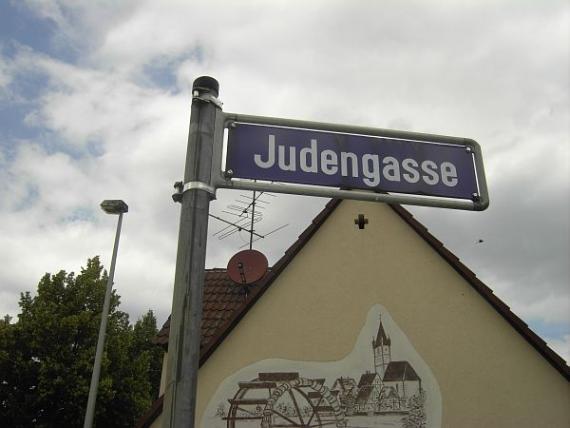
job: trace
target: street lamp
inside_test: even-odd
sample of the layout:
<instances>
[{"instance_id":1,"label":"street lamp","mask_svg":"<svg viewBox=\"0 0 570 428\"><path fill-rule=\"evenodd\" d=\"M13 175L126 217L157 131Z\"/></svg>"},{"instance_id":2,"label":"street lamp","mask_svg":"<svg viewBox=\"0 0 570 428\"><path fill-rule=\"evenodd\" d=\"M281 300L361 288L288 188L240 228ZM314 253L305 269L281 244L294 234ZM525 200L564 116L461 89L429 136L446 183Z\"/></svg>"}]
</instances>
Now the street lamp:
<instances>
[{"instance_id":1,"label":"street lamp","mask_svg":"<svg viewBox=\"0 0 570 428\"><path fill-rule=\"evenodd\" d=\"M91 428L93 424L95 406L99 381L102 357L104 346L112 289L115 266L123 216L124 213L128 212L128 206L123 200L104 200L100 205L103 210L108 214L119 215L110 269L107 284L105 297L102 312L98 339L93 369L90 386L87 407L84 422L84 428Z\"/></svg>"}]
</instances>

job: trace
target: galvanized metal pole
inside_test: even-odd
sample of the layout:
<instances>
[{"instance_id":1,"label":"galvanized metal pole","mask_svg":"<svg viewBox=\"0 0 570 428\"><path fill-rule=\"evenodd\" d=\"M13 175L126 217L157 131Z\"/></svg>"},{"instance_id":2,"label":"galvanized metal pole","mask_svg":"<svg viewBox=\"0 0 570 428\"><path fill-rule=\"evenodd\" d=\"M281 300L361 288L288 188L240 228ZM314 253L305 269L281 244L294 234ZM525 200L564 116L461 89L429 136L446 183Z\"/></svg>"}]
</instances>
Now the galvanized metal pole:
<instances>
[{"instance_id":1,"label":"galvanized metal pole","mask_svg":"<svg viewBox=\"0 0 570 428\"><path fill-rule=\"evenodd\" d=\"M101 365L105 341L108 317L110 306L115 267L122 224L123 212L119 214L114 245L104 301L101 317L100 325L93 370L91 380L87 406L84 422L84 428L91 428L93 424L96 400L97 396Z\"/></svg>"},{"instance_id":2,"label":"galvanized metal pole","mask_svg":"<svg viewBox=\"0 0 570 428\"><path fill-rule=\"evenodd\" d=\"M218 82L211 77L203 76L193 82L193 95L183 188L181 198L181 212L178 247L168 350L167 382L163 410L163 426L170 428L194 428L200 348L203 291L209 204L215 190L209 187L212 167L212 156L217 112L221 111L217 99L219 88Z\"/></svg>"}]
</instances>

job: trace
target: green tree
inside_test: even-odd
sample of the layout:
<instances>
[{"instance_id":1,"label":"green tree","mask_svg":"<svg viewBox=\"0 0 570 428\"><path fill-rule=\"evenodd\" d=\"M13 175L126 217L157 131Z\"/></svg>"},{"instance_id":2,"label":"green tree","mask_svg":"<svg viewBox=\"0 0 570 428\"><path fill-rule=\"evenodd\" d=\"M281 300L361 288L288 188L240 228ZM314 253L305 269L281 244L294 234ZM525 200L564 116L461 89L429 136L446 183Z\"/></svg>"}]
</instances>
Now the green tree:
<instances>
[{"instance_id":1,"label":"green tree","mask_svg":"<svg viewBox=\"0 0 570 428\"><path fill-rule=\"evenodd\" d=\"M47 274L40 280L35 297L28 292L21 294L19 305L21 310L17 322L12 323L8 316L0 322L0 426L21 427L74 427L82 425L85 411L107 278L99 257L89 259L79 275L62 271L54 275ZM101 427L132 427L139 416L148 408L155 393L156 376L153 371L160 362L159 350L150 348L150 340L157 333L155 316L150 311L131 327L128 315L118 309L120 302L119 296L113 292L110 309L105 350L103 358L96 406L95 425Z\"/></svg>"},{"instance_id":2,"label":"green tree","mask_svg":"<svg viewBox=\"0 0 570 428\"><path fill-rule=\"evenodd\" d=\"M158 331L156 318L152 310L150 310L135 323L133 331L134 341L132 348L134 352L139 354L139 358L143 356L149 360L148 367L148 378L151 390L151 399L158 399L162 367L163 350L152 341L156 336ZM137 357L135 354L133 358Z\"/></svg>"}]
</instances>

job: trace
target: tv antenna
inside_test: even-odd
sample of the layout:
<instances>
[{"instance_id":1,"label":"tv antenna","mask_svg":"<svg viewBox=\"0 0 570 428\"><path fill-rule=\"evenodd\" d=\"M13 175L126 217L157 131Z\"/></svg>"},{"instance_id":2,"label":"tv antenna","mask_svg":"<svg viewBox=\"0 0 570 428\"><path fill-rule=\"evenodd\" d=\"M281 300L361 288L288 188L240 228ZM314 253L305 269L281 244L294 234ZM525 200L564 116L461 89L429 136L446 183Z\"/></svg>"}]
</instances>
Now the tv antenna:
<instances>
[{"instance_id":1,"label":"tv antenna","mask_svg":"<svg viewBox=\"0 0 570 428\"><path fill-rule=\"evenodd\" d=\"M257 231L254 226L263 220L263 212L270 203L261 197L277 197L270 193L253 191L252 197L241 193L240 199L236 199L235 203L228 205L228 209L221 211L231 217L225 218L211 214L209 216L221 222L227 224L212 235L221 240L225 239L235 234L243 231L249 234L249 242L241 246L240 249L248 246L251 251L253 243L270 235L288 226L288 224L281 225L267 233L263 234Z\"/></svg>"}]
</instances>

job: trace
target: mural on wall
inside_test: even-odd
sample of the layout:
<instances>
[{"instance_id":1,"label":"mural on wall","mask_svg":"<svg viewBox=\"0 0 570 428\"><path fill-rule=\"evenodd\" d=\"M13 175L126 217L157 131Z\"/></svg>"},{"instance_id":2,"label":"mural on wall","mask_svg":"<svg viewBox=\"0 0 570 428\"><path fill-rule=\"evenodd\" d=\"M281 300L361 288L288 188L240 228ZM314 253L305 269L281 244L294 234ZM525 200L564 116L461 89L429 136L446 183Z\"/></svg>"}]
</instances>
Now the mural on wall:
<instances>
[{"instance_id":1,"label":"mural on wall","mask_svg":"<svg viewBox=\"0 0 570 428\"><path fill-rule=\"evenodd\" d=\"M311 362L276 359L263 360L242 369L225 379L209 402L202 419L202 427L221 428L331 427L346 428L373 428L382 427L405 428L429 428L441 426L441 398L438 384L429 368L400 329L381 305L375 305L369 312L365 323L350 354L340 361ZM333 328L343 328L340 323Z\"/></svg>"}]
</instances>

